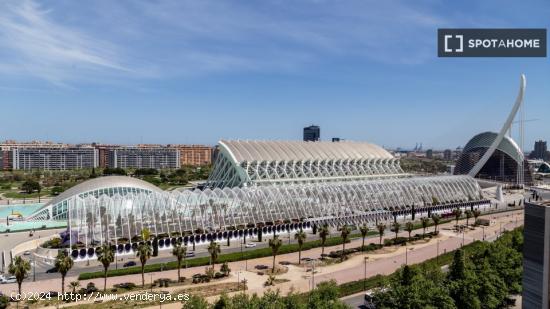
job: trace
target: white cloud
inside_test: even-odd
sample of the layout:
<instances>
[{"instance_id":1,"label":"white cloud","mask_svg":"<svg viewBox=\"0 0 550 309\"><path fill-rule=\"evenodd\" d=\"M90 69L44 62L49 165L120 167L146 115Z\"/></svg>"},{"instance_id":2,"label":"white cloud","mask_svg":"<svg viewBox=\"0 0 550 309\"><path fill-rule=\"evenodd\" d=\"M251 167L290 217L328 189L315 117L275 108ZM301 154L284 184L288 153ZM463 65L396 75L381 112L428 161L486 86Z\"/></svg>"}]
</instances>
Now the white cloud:
<instances>
[{"instance_id":1,"label":"white cloud","mask_svg":"<svg viewBox=\"0 0 550 309\"><path fill-rule=\"evenodd\" d=\"M52 12L43 9L33 1L22 1L15 4L3 3L0 15L0 45L3 49L2 58L10 58L10 63L0 66L0 72L7 74L29 74L58 84L62 84L78 77L82 78L87 74L102 73L106 71L119 72L132 72L120 63L116 46L57 23L51 17Z\"/></svg>"},{"instance_id":2,"label":"white cloud","mask_svg":"<svg viewBox=\"0 0 550 309\"><path fill-rule=\"evenodd\" d=\"M287 2L250 2L190 1L120 2L114 1L94 2L94 8L89 8L77 2L57 2L53 8L42 7L30 0L26 0L13 4L0 4L0 57L8 62L0 66L0 75L31 75L58 84L70 84L75 81L99 81L144 78L166 78L207 74L212 72L241 71L290 71L303 69L332 57L352 57L369 59L373 61L406 64L422 63L432 56L435 45L435 28L448 22L425 8L400 2L333 2L325 1Z\"/></svg>"}]
</instances>

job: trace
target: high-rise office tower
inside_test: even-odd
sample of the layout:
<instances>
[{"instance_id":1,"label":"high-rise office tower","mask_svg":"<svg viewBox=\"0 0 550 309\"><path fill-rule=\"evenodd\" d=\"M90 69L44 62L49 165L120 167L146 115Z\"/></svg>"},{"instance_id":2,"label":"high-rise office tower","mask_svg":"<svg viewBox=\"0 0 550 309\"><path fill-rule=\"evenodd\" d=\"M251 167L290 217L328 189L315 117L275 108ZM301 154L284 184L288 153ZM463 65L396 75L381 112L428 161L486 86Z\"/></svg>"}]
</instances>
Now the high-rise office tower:
<instances>
[{"instance_id":1,"label":"high-rise office tower","mask_svg":"<svg viewBox=\"0 0 550 309\"><path fill-rule=\"evenodd\" d=\"M320 139L320 127L315 125L310 125L312 126L305 127L303 130L303 140L306 141L319 141Z\"/></svg>"}]
</instances>

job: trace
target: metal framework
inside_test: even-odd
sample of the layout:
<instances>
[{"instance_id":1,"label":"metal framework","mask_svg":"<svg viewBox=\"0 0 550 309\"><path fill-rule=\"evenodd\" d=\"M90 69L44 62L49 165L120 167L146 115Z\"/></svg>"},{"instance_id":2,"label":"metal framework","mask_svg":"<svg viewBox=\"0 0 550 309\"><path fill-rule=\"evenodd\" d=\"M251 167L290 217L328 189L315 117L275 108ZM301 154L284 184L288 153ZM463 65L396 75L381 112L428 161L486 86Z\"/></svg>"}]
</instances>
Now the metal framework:
<instances>
[{"instance_id":1,"label":"metal framework","mask_svg":"<svg viewBox=\"0 0 550 309\"><path fill-rule=\"evenodd\" d=\"M268 141L225 141L221 140L213 169L206 186L213 188L234 187L283 183L294 183L328 181L353 180L371 178L396 177L407 176L400 167L399 161L383 148L369 143L345 141L337 142Z\"/></svg>"},{"instance_id":2,"label":"metal framework","mask_svg":"<svg viewBox=\"0 0 550 309\"><path fill-rule=\"evenodd\" d=\"M162 192L147 192L94 196L81 197L77 195L68 201L68 224L72 244L79 243L88 247L106 243L117 246L123 240L128 243L145 228L158 235L197 237L201 241L231 237L233 231L281 225L293 222L344 222L348 224L366 223L372 225L381 220L391 220L396 213L413 209L434 209L438 207L482 200L481 190L476 181L469 176L438 176L389 179L322 182L306 184L287 184L275 186L256 186L250 187Z\"/></svg>"},{"instance_id":3,"label":"metal framework","mask_svg":"<svg viewBox=\"0 0 550 309\"><path fill-rule=\"evenodd\" d=\"M470 171L469 174L471 177L475 177L485 165L502 142L506 132L511 131L511 127L514 119L518 111L523 104L526 84L526 79L524 73L520 77L520 86L518 94L512 109L507 119L503 125L500 131L481 158ZM524 167L522 150L520 150L522 158L518 163L517 183L520 185L524 185L524 175L523 171ZM520 122L520 135L521 145L523 148L523 113L522 111Z\"/></svg>"}]
</instances>

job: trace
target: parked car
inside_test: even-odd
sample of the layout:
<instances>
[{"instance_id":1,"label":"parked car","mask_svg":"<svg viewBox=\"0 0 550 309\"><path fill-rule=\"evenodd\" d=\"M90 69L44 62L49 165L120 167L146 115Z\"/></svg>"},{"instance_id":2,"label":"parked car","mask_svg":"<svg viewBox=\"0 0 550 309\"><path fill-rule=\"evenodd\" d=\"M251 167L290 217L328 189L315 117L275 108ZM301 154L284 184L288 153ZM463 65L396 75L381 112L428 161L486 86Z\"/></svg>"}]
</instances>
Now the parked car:
<instances>
[{"instance_id":1,"label":"parked car","mask_svg":"<svg viewBox=\"0 0 550 309\"><path fill-rule=\"evenodd\" d=\"M31 255L31 252L30 251L26 251L22 254L26 256Z\"/></svg>"},{"instance_id":2,"label":"parked car","mask_svg":"<svg viewBox=\"0 0 550 309\"><path fill-rule=\"evenodd\" d=\"M194 251L190 251L186 253L186 257L195 257L195 255Z\"/></svg>"},{"instance_id":3,"label":"parked car","mask_svg":"<svg viewBox=\"0 0 550 309\"><path fill-rule=\"evenodd\" d=\"M124 262L123 267L127 267L136 266L136 262L132 261L129 261L125 263Z\"/></svg>"},{"instance_id":4,"label":"parked car","mask_svg":"<svg viewBox=\"0 0 550 309\"><path fill-rule=\"evenodd\" d=\"M256 244L252 243L246 243L245 246L247 248L252 248L256 247Z\"/></svg>"},{"instance_id":5,"label":"parked car","mask_svg":"<svg viewBox=\"0 0 550 309\"><path fill-rule=\"evenodd\" d=\"M48 273L56 273L58 272L57 268L54 267L49 269L45 272Z\"/></svg>"},{"instance_id":6,"label":"parked car","mask_svg":"<svg viewBox=\"0 0 550 309\"><path fill-rule=\"evenodd\" d=\"M16 283L17 281L16 277L15 276L11 276L7 278L4 278L1 283L4 284L12 283Z\"/></svg>"}]
</instances>

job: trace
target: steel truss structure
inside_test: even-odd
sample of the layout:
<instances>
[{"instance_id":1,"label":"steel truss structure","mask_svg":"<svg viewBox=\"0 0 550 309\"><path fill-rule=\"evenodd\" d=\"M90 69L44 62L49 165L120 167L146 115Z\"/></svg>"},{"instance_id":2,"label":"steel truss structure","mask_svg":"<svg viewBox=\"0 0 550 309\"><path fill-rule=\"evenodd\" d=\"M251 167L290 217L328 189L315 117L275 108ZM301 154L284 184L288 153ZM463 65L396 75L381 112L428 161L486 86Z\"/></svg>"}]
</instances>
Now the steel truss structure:
<instances>
[{"instance_id":1,"label":"steel truss structure","mask_svg":"<svg viewBox=\"0 0 550 309\"><path fill-rule=\"evenodd\" d=\"M328 181L353 180L371 178L396 177L406 176L400 166L399 161L383 148L369 143L344 141L338 142L265 141L225 141L220 142L212 173L207 182L207 186L213 188L236 187L256 185Z\"/></svg>"},{"instance_id":2,"label":"steel truss structure","mask_svg":"<svg viewBox=\"0 0 550 309\"><path fill-rule=\"evenodd\" d=\"M239 236L237 230L243 233L274 226L296 223L302 225L322 222L356 224L365 223L373 226L376 222L391 220L395 214L413 209L428 209L483 200L481 190L476 181L468 176L438 176L346 181L325 183L293 184L232 188L186 191L135 193L80 197L76 195L68 202L68 221L71 244L79 243L87 247L108 244L116 246L129 243L146 227L152 234L179 237L200 241L219 240Z\"/></svg>"}]
</instances>

